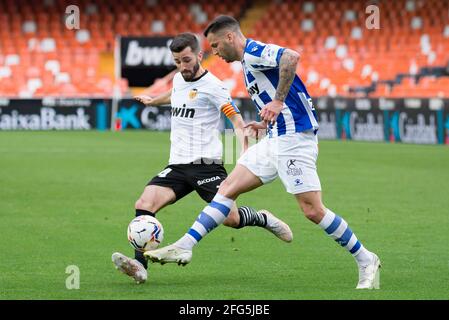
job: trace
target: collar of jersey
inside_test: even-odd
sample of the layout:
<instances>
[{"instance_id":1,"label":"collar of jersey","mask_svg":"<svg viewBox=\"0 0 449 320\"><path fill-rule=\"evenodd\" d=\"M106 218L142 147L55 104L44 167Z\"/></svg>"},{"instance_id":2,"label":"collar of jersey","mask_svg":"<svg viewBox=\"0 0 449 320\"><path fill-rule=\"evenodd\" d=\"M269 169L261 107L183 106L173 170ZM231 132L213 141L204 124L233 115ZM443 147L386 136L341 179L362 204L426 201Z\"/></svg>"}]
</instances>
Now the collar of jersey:
<instances>
[{"instance_id":1,"label":"collar of jersey","mask_svg":"<svg viewBox=\"0 0 449 320\"><path fill-rule=\"evenodd\" d=\"M208 72L207 68L204 73L198 77L191 80L185 82L194 82L199 80L203 77L208 73Z\"/></svg>"},{"instance_id":2,"label":"collar of jersey","mask_svg":"<svg viewBox=\"0 0 449 320\"><path fill-rule=\"evenodd\" d=\"M245 45L243 57L241 61L243 63L244 61L244 59L245 53L249 52L247 50L250 43L254 41L253 39L249 38L247 38L246 41L246 45Z\"/></svg>"}]
</instances>

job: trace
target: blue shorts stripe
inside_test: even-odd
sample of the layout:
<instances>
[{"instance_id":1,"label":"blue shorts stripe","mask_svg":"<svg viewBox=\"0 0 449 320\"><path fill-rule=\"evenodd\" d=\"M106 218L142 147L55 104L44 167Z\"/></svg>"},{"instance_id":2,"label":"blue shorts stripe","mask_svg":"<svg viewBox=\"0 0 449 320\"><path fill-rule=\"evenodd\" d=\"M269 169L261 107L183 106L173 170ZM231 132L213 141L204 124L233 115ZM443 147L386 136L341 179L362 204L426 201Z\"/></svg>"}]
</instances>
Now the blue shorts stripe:
<instances>
[{"instance_id":1,"label":"blue shorts stripe","mask_svg":"<svg viewBox=\"0 0 449 320\"><path fill-rule=\"evenodd\" d=\"M358 240L356 243L350 251L351 254L353 254L357 252L361 246L361 244Z\"/></svg>"},{"instance_id":2,"label":"blue shorts stripe","mask_svg":"<svg viewBox=\"0 0 449 320\"><path fill-rule=\"evenodd\" d=\"M331 234L337 229L341 222L341 218L339 216L335 215L335 217L330 226L326 229L325 230L326 233Z\"/></svg>"},{"instance_id":3,"label":"blue shorts stripe","mask_svg":"<svg viewBox=\"0 0 449 320\"><path fill-rule=\"evenodd\" d=\"M190 228L188 232L188 234L192 236L194 238L199 242L202 238L202 236L195 230L191 228Z\"/></svg>"},{"instance_id":4,"label":"blue shorts stripe","mask_svg":"<svg viewBox=\"0 0 449 320\"><path fill-rule=\"evenodd\" d=\"M347 245L349 241L353 234L351 229L348 226L347 228L343 234L340 238L336 240L340 245L344 247L345 246Z\"/></svg>"},{"instance_id":5,"label":"blue shorts stripe","mask_svg":"<svg viewBox=\"0 0 449 320\"><path fill-rule=\"evenodd\" d=\"M199 216L196 221L203 225L205 229L209 232L214 229L217 225L216 221L214 219L204 212L201 212L201 213Z\"/></svg>"},{"instance_id":6,"label":"blue shorts stripe","mask_svg":"<svg viewBox=\"0 0 449 320\"><path fill-rule=\"evenodd\" d=\"M215 201L212 201L209 205L209 206L218 210L226 217L227 217L230 211L230 208L222 204Z\"/></svg>"}]
</instances>

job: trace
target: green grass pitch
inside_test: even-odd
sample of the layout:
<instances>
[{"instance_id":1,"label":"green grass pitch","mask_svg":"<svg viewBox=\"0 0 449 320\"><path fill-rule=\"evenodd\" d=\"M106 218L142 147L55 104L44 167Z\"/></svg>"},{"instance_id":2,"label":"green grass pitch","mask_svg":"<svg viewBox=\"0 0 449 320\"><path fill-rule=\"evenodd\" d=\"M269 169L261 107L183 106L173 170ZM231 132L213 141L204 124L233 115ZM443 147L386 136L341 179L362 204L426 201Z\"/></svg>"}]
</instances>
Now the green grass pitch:
<instances>
[{"instance_id":1,"label":"green grass pitch","mask_svg":"<svg viewBox=\"0 0 449 320\"><path fill-rule=\"evenodd\" d=\"M283 243L265 230L258 228L232 229L222 226L209 235L195 248L192 262L184 268L176 265L151 265L148 283L137 285L113 268L110 255L116 250L130 255L133 251L126 238L126 226L134 215L134 203L149 179L162 170L168 161L169 133L139 132L0 132L0 299L287 299L449 299L449 151L448 147L394 144L329 141L321 141L318 170L322 182L324 203L347 220L352 229L364 245L378 254L382 261L381 290L360 292L355 289L358 273L354 259L318 227L308 221L299 210L294 198L286 192L279 180L240 197L238 203L271 210L291 225L295 240L290 244ZM157 214L165 229L164 244L172 243L185 233L205 204L195 193ZM66 289L66 267L77 265L80 271L80 289Z\"/></svg>"}]
</instances>

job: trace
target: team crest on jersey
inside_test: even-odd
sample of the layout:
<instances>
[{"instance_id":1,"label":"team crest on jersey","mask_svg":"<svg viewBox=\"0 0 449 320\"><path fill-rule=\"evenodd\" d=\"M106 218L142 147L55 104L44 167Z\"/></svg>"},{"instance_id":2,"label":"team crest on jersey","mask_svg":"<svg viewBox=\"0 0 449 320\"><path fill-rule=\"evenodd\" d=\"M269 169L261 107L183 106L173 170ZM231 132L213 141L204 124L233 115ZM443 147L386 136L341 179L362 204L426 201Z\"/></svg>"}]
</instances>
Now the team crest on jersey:
<instances>
[{"instance_id":1,"label":"team crest on jersey","mask_svg":"<svg viewBox=\"0 0 449 320\"><path fill-rule=\"evenodd\" d=\"M196 98L197 96L198 90L196 89L192 89L189 93L189 99L192 100Z\"/></svg>"}]
</instances>

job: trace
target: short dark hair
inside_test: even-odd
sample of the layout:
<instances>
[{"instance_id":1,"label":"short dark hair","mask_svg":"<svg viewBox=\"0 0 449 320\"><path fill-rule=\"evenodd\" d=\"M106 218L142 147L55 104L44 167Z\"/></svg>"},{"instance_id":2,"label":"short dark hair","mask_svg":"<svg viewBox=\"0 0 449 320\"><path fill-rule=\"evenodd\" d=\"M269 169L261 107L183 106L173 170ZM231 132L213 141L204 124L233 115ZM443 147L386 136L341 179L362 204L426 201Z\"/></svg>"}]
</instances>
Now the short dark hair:
<instances>
[{"instance_id":1,"label":"short dark hair","mask_svg":"<svg viewBox=\"0 0 449 320\"><path fill-rule=\"evenodd\" d=\"M223 15L219 15L221 16L216 17L206 28L203 34L206 38L209 33L215 33L224 29L228 28L236 30L240 28L239 23L236 19L230 16Z\"/></svg>"},{"instance_id":2,"label":"short dark hair","mask_svg":"<svg viewBox=\"0 0 449 320\"><path fill-rule=\"evenodd\" d=\"M181 33L174 37L169 47L172 52L178 53L182 51L187 47L190 47L192 51L196 53L199 52L199 41L196 35L192 33L188 32L184 33Z\"/></svg>"}]
</instances>

